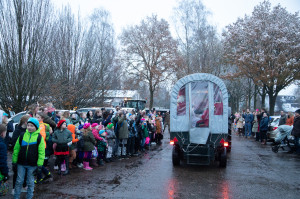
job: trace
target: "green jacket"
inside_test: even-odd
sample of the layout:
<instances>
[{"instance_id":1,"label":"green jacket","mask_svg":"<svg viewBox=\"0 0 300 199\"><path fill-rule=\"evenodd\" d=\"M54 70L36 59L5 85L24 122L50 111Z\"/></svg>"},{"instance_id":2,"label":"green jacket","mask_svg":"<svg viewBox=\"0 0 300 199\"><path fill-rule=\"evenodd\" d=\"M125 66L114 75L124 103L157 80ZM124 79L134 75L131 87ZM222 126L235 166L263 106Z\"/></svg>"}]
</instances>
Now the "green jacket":
<instances>
[{"instance_id":1,"label":"green jacket","mask_svg":"<svg viewBox=\"0 0 300 199\"><path fill-rule=\"evenodd\" d=\"M95 148L94 147L96 143L96 139L95 138L91 131L90 131L86 134L87 135L83 134L84 143L84 147L83 151L87 152L89 151L93 151Z\"/></svg>"},{"instance_id":2,"label":"green jacket","mask_svg":"<svg viewBox=\"0 0 300 199\"><path fill-rule=\"evenodd\" d=\"M35 166L42 166L44 162L45 156L45 143L42 137L41 137L40 133L40 129L39 129L34 132L30 133L27 129L25 133L24 133L22 142L19 141L20 137L18 138L16 143L14 147L13 155L12 159L12 163L17 163L22 165ZM38 144L38 138L40 134L40 140L39 145Z\"/></svg>"},{"instance_id":3,"label":"green jacket","mask_svg":"<svg viewBox=\"0 0 300 199\"><path fill-rule=\"evenodd\" d=\"M66 144L72 141L72 134L67 128L62 131L58 129L54 131L52 138L52 142L54 143L61 144Z\"/></svg>"},{"instance_id":4,"label":"green jacket","mask_svg":"<svg viewBox=\"0 0 300 199\"><path fill-rule=\"evenodd\" d=\"M118 119L118 123L119 137L117 138L122 139L127 139L129 135L128 125L127 121L125 117L119 117Z\"/></svg>"},{"instance_id":5,"label":"green jacket","mask_svg":"<svg viewBox=\"0 0 300 199\"><path fill-rule=\"evenodd\" d=\"M143 135L142 133L143 137L144 138L149 137L149 134L148 130L147 125L142 125Z\"/></svg>"}]
</instances>

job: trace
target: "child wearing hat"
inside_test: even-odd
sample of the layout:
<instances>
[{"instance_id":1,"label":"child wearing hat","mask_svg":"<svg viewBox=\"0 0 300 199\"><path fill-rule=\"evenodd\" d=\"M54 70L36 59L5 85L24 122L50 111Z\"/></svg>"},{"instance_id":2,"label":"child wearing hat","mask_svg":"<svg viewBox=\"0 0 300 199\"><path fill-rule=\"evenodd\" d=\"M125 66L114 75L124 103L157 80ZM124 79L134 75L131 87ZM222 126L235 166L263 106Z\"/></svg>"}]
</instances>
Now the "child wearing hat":
<instances>
[{"instance_id":1,"label":"child wearing hat","mask_svg":"<svg viewBox=\"0 0 300 199\"><path fill-rule=\"evenodd\" d=\"M97 144L96 147L97 145L98 155L98 164L101 166L105 165L104 164L103 160L104 160L106 154L107 144L106 139L105 139L107 134L106 134L105 130L100 130L99 133L101 140L97 140Z\"/></svg>"},{"instance_id":2,"label":"child wearing hat","mask_svg":"<svg viewBox=\"0 0 300 199\"><path fill-rule=\"evenodd\" d=\"M82 137L83 137L84 130L83 128L84 124L83 126L82 124L78 126L78 131L76 133L78 136L79 141L77 143L77 153L76 160L78 169L79 168L83 168L83 164L84 150L83 152L84 146L84 141Z\"/></svg>"},{"instance_id":3,"label":"child wearing hat","mask_svg":"<svg viewBox=\"0 0 300 199\"><path fill-rule=\"evenodd\" d=\"M107 149L106 158L107 162L112 162L112 156L113 148L115 144L115 139L116 137L114 131L114 124L112 123L108 123L107 128L106 126L106 130L107 136L106 134L107 144L108 144Z\"/></svg>"},{"instance_id":4,"label":"child wearing hat","mask_svg":"<svg viewBox=\"0 0 300 199\"><path fill-rule=\"evenodd\" d=\"M24 134L20 135L14 147L13 155L12 160L13 167L17 167L18 173L17 180L15 188L14 198L20 198L21 190L24 180L25 174L27 171L27 187L28 185L27 194L27 198L32 198L34 189L34 178L33 173L38 166L39 171L44 163L45 155L45 144L40 134L39 123L37 119L30 117L27 122L27 129Z\"/></svg>"},{"instance_id":5,"label":"child wearing hat","mask_svg":"<svg viewBox=\"0 0 300 199\"><path fill-rule=\"evenodd\" d=\"M99 126L103 126L100 124L100 125L97 123L93 123L91 126L92 133L94 137L96 140L96 142L104 140L99 136L99 132L98 134L99 130L98 131L99 127ZM97 163L97 157L93 157L90 162L91 164L91 166L97 166L95 167L100 166Z\"/></svg>"},{"instance_id":6,"label":"child wearing hat","mask_svg":"<svg viewBox=\"0 0 300 199\"><path fill-rule=\"evenodd\" d=\"M84 131L83 135L84 145L83 149L84 153L83 160L83 169L87 170L91 170L94 169L89 166L89 162L92 156L92 152L96 143L96 141L94 137L92 132L90 123L85 123L83 127Z\"/></svg>"},{"instance_id":7,"label":"child wearing hat","mask_svg":"<svg viewBox=\"0 0 300 199\"><path fill-rule=\"evenodd\" d=\"M58 171L59 175L61 174L62 170L61 166L64 162L66 165L66 169L63 174L64 175L70 174L69 173L69 145L73 144L72 143L72 134L67 128L66 121L64 120L60 120L57 124L57 130L54 131L52 139L53 143L56 143L57 145L54 153L55 154L58 161L58 167L59 167Z\"/></svg>"}]
</instances>

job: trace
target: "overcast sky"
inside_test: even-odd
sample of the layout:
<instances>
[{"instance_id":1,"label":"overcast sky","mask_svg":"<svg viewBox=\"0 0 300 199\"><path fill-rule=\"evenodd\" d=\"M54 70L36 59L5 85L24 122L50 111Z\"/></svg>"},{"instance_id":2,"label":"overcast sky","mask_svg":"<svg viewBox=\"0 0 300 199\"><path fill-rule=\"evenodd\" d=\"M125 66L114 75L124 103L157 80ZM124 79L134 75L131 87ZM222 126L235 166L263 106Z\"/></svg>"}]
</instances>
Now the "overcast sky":
<instances>
[{"instance_id":1,"label":"overcast sky","mask_svg":"<svg viewBox=\"0 0 300 199\"><path fill-rule=\"evenodd\" d=\"M83 17L87 16L92 12L94 8L104 8L111 13L113 23L117 34L120 34L123 28L129 25L134 25L139 23L144 18L153 14L157 14L159 18L165 18L171 25L171 19L172 11L179 1L180 0L52 0L58 8L69 3L76 14L79 8L80 12ZM238 17L242 17L246 14L251 14L255 5L257 5L263 0L202 0L203 3L211 13L209 20L213 24L218 28L219 33L227 25L236 21ZM300 0L270 0L273 7L279 3L284 7L286 7L288 11L293 13L300 10Z\"/></svg>"},{"instance_id":2,"label":"overcast sky","mask_svg":"<svg viewBox=\"0 0 300 199\"><path fill-rule=\"evenodd\" d=\"M134 25L139 24L142 19L153 14L157 14L158 17L167 20L172 25L171 17L173 8L174 8L180 0L52 0L57 8L59 8L63 5L70 4L74 13L78 13L80 9L81 16L86 17L90 15L95 8L104 8L110 12L117 36L121 33L122 29L130 25ZM210 23L216 26L220 34L223 28L227 25L236 21L238 17L242 17L246 14L250 15L254 7L264 0L201 0L211 14L209 18ZM282 7L286 7L289 12L294 13L300 11L300 0L270 0L272 7L280 3ZM290 94L290 89L286 92ZM286 94L284 91L280 94Z\"/></svg>"}]
</instances>

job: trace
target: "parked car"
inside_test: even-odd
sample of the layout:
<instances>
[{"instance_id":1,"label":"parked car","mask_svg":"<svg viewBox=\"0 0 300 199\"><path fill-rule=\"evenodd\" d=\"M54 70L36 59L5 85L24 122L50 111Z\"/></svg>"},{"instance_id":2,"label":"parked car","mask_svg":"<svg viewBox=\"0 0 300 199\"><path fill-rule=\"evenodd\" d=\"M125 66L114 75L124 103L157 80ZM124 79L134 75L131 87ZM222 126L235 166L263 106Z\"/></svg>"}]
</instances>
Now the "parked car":
<instances>
[{"instance_id":1,"label":"parked car","mask_svg":"<svg viewBox=\"0 0 300 199\"><path fill-rule=\"evenodd\" d=\"M268 137L268 138L270 141L274 141L275 138L277 133L276 129L278 128L279 124L279 122L280 116L270 116L269 129L267 133Z\"/></svg>"},{"instance_id":2,"label":"parked car","mask_svg":"<svg viewBox=\"0 0 300 199\"><path fill-rule=\"evenodd\" d=\"M10 118L9 117L8 122L12 122L15 130L15 126L20 122L21 117L27 113L27 111L22 111L24 112L20 112L16 114ZM10 138L12 138L12 136L13 132L10 132L9 135Z\"/></svg>"},{"instance_id":3,"label":"parked car","mask_svg":"<svg viewBox=\"0 0 300 199\"><path fill-rule=\"evenodd\" d=\"M95 111L99 109L100 110L104 108L106 109L104 110L110 111L114 111L112 112L116 113L116 109L112 107L91 107L87 108L81 108L76 111L79 116L81 112L82 114L82 112L87 113L88 111L92 111L94 115Z\"/></svg>"}]
</instances>

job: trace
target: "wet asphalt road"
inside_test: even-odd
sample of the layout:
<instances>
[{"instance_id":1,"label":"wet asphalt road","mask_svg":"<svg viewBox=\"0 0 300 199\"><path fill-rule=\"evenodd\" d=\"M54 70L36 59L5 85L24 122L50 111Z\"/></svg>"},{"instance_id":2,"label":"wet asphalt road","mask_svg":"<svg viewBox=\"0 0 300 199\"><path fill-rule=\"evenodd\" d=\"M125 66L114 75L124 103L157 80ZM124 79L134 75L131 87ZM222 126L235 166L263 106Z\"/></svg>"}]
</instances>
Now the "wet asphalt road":
<instances>
[{"instance_id":1,"label":"wet asphalt road","mask_svg":"<svg viewBox=\"0 0 300 199\"><path fill-rule=\"evenodd\" d=\"M257 199L261 198L265 199L300 199L300 157L295 155L280 151L276 154L272 152L270 144L265 146L258 143L251 139L247 139L233 135L232 151L228 157L227 168L219 168L218 163L208 166L198 166L182 165L179 167L173 167L171 157L172 148L168 143L168 139L166 135L162 146L155 146L149 151L139 157L121 160L98 167L91 171L87 171L76 169L71 171L71 175L61 177L54 174L54 181L36 186L35 191L35 198L152 198L178 198L229 199L233 198L242 199ZM10 194L7 198L12 198Z\"/></svg>"}]
</instances>

